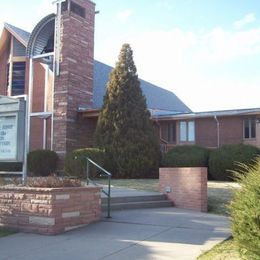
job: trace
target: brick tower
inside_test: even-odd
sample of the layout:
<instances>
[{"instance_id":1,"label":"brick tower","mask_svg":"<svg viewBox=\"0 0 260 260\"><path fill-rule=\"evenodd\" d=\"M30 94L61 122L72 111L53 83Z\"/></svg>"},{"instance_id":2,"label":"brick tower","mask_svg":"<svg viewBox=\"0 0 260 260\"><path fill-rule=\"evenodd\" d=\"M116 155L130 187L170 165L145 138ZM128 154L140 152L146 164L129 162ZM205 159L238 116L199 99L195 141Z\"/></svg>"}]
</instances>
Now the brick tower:
<instances>
[{"instance_id":1,"label":"brick tower","mask_svg":"<svg viewBox=\"0 0 260 260\"><path fill-rule=\"evenodd\" d=\"M79 107L91 108L93 100L93 87L94 45L94 30L95 8L95 4L88 0L68 0L62 3L61 22L60 67L60 72L58 76L55 76L54 93L54 106L53 129L53 150L57 152L62 160L65 154L77 148L83 147L87 143L86 136L89 127L87 122L80 119L77 112Z\"/></svg>"}]
</instances>

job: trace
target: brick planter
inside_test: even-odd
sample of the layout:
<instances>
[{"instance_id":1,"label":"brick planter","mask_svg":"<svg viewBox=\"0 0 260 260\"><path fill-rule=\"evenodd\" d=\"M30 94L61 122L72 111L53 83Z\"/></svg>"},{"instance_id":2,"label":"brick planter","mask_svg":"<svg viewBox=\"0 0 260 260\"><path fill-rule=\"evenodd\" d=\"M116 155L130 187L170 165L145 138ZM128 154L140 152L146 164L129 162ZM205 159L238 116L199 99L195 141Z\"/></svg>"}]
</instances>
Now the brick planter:
<instances>
[{"instance_id":1,"label":"brick planter","mask_svg":"<svg viewBox=\"0 0 260 260\"><path fill-rule=\"evenodd\" d=\"M160 168L159 179L160 192L165 193L168 199L172 201L176 207L195 210L205 212L207 211L207 168L194 167L190 168Z\"/></svg>"},{"instance_id":2,"label":"brick planter","mask_svg":"<svg viewBox=\"0 0 260 260\"><path fill-rule=\"evenodd\" d=\"M45 188L11 187L0 187L0 226L3 226L25 232L29 232L50 235L54 235L80 227L96 221L100 220L101 216L101 201L100 188L96 187L84 187L62 188Z\"/></svg>"}]
</instances>

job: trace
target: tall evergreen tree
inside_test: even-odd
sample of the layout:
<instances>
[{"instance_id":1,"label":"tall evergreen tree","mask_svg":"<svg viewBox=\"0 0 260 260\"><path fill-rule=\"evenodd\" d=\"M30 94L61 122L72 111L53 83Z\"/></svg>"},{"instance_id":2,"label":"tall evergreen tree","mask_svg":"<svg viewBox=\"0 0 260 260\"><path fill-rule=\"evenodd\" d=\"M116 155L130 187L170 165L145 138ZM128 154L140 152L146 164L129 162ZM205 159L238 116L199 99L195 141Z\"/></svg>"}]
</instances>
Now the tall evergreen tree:
<instances>
[{"instance_id":1,"label":"tall evergreen tree","mask_svg":"<svg viewBox=\"0 0 260 260\"><path fill-rule=\"evenodd\" d=\"M159 154L159 145L158 138L155 132L150 119L150 115L146 105L146 100L142 93L139 82L137 72L133 59L133 52L129 44L123 44L116 67L111 72L103 105L98 121L95 137L96 137L96 145L105 149L108 159L107 167L115 176L124 178L143 177L148 176L158 170Z\"/></svg>"}]
</instances>

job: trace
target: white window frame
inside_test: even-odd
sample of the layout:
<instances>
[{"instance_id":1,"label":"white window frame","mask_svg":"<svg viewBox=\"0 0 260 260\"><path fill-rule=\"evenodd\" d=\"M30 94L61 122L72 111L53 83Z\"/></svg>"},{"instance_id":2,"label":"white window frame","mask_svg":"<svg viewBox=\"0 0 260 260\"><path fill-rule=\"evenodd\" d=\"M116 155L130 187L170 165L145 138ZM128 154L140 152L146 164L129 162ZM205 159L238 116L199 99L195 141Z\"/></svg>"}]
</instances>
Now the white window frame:
<instances>
[{"instance_id":1,"label":"white window frame","mask_svg":"<svg viewBox=\"0 0 260 260\"><path fill-rule=\"evenodd\" d=\"M243 137L245 140L254 139L256 138L256 120L255 118L245 118L243 121ZM245 136L246 132L245 130L246 124L247 121L249 123L248 127L249 125L249 137L247 137ZM252 121L254 121L255 135L253 138L252 136Z\"/></svg>"},{"instance_id":2,"label":"white window frame","mask_svg":"<svg viewBox=\"0 0 260 260\"><path fill-rule=\"evenodd\" d=\"M179 125L179 129L180 133L179 134L180 142L188 142L192 143L195 142L195 121L193 120L191 121L180 121ZM191 129L191 124L193 128L192 134L190 131ZM182 132L185 131L184 133Z\"/></svg>"}]
</instances>

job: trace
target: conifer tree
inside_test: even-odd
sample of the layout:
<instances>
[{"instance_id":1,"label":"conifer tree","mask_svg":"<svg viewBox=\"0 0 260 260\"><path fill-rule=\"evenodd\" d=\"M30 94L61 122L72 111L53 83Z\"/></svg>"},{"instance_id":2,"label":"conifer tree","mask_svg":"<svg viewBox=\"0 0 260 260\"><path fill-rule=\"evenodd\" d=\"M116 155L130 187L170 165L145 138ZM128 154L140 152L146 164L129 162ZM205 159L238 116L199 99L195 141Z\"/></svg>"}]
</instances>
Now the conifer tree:
<instances>
[{"instance_id":1,"label":"conifer tree","mask_svg":"<svg viewBox=\"0 0 260 260\"><path fill-rule=\"evenodd\" d=\"M111 73L107 88L106 94L104 98L103 106L98 120L95 137L96 139L96 145L105 150L108 158L106 166L116 177L130 178L147 177L158 170L159 154L159 144L157 135L155 133L146 104L146 100L141 90L136 68L133 59L133 52L129 44L124 44L119 55L119 59Z\"/></svg>"}]
</instances>

